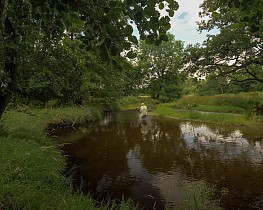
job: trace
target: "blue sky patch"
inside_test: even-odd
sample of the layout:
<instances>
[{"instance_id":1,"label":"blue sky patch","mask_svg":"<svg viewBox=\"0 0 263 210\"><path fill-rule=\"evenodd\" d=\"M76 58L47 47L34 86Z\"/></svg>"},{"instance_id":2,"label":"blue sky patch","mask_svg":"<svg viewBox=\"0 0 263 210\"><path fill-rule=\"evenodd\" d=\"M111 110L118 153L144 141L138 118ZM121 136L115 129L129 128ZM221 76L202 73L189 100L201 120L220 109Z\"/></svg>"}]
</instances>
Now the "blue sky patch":
<instances>
[{"instance_id":1,"label":"blue sky patch","mask_svg":"<svg viewBox=\"0 0 263 210\"><path fill-rule=\"evenodd\" d=\"M176 18L180 19L184 19L188 16L188 12L184 12L186 11L183 12Z\"/></svg>"}]
</instances>

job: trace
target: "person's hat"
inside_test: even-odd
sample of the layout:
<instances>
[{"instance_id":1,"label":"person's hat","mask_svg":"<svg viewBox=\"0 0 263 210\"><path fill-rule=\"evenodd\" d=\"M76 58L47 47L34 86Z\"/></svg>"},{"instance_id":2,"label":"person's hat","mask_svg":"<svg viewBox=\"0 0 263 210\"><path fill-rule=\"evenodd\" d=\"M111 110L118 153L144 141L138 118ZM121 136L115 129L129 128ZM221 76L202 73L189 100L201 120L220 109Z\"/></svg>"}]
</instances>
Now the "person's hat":
<instances>
[{"instance_id":1,"label":"person's hat","mask_svg":"<svg viewBox=\"0 0 263 210\"><path fill-rule=\"evenodd\" d=\"M144 105L144 103L141 103L141 105Z\"/></svg>"}]
</instances>

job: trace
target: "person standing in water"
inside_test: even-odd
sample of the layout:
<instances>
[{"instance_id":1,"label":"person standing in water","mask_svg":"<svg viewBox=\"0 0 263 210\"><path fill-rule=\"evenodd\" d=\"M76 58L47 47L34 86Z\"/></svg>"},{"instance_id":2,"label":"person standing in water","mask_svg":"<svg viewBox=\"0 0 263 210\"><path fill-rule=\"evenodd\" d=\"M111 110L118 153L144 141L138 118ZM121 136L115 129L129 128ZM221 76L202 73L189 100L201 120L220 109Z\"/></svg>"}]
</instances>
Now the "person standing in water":
<instances>
[{"instance_id":1,"label":"person standing in water","mask_svg":"<svg viewBox=\"0 0 263 210\"><path fill-rule=\"evenodd\" d=\"M146 117L147 115L147 106L144 105L144 103L141 103L140 112L140 116L142 117Z\"/></svg>"}]
</instances>

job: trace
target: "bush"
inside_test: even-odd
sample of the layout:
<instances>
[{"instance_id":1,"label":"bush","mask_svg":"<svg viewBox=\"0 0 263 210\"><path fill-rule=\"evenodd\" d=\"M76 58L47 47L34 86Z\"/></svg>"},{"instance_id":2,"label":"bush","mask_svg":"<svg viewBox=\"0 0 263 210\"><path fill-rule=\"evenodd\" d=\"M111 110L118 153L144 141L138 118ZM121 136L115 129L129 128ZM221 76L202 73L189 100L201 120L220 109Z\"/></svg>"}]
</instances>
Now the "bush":
<instances>
[{"instance_id":1,"label":"bush","mask_svg":"<svg viewBox=\"0 0 263 210\"><path fill-rule=\"evenodd\" d=\"M120 109L134 109L137 108L138 110L142 102L149 108L150 106L150 108L159 103L159 101L155 99L153 99L149 96L129 96L121 99L117 102Z\"/></svg>"}]
</instances>

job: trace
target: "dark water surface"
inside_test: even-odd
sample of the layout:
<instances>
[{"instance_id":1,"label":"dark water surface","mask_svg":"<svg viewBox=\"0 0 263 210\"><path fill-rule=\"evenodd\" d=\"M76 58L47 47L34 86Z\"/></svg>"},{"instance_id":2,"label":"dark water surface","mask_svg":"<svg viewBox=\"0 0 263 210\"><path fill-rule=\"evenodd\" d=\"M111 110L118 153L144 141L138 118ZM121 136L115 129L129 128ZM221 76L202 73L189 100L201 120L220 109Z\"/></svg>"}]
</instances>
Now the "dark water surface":
<instances>
[{"instance_id":1,"label":"dark water surface","mask_svg":"<svg viewBox=\"0 0 263 210\"><path fill-rule=\"evenodd\" d=\"M221 204L224 209L263 209L263 131L254 129L221 126L214 124L150 117L143 121L140 120L137 112L129 111L109 115L100 121L87 125L77 130L62 130L57 133L57 142L75 142L71 144L65 144L62 148L69 156L69 168L74 167L73 185L85 193L92 192L96 198L101 199L108 197L120 199L129 198L138 203L146 209L163 209L167 206L174 207L184 199L181 184L182 180L190 183L197 180L204 180L210 184L215 186L218 191L224 187L229 190L229 194L223 198Z\"/></svg>"}]
</instances>

